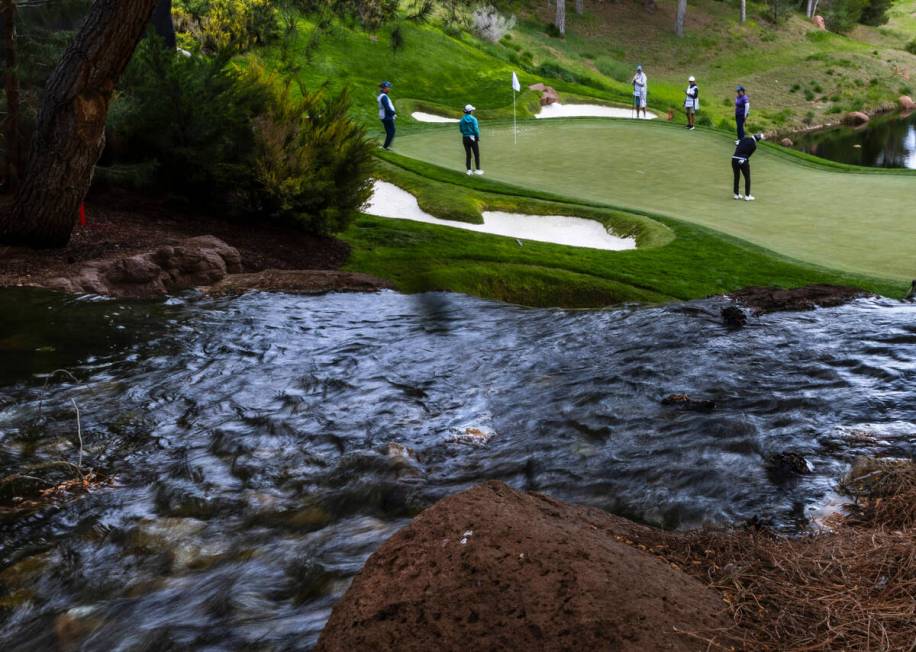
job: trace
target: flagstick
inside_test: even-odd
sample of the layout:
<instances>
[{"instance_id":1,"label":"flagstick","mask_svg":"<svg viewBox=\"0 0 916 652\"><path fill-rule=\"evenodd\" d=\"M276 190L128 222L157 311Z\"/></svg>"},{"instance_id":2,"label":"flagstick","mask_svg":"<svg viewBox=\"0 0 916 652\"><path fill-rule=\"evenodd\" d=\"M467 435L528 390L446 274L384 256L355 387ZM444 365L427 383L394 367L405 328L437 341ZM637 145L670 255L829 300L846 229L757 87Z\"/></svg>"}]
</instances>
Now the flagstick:
<instances>
[{"instance_id":1,"label":"flagstick","mask_svg":"<svg viewBox=\"0 0 916 652\"><path fill-rule=\"evenodd\" d=\"M513 114L514 136L514 144L518 145L517 144L517 122L516 101L517 93L513 87Z\"/></svg>"}]
</instances>

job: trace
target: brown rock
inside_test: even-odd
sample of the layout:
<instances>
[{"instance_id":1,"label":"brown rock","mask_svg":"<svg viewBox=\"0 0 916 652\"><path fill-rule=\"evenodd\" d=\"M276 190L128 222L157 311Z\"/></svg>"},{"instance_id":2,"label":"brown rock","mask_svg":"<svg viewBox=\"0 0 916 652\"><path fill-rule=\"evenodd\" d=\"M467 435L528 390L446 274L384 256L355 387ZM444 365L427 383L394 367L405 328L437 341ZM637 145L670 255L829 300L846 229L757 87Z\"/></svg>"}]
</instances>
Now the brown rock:
<instances>
[{"instance_id":1,"label":"brown rock","mask_svg":"<svg viewBox=\"0 0 916 652\"><path fill-rule=\"evenodd\" d=\"M503 483L491 482L439 501L388 541L370 558L334 611L318 643L318 651L541 650L610 650L629 652L652 650L706 650L704 636L723 645L722 633L730 627L726 606L718 595L682 571L630 544L645 529L599 510L568 505L542 495L516 492Z\"/></svg>"},{"instance_id":2,"label":"brown rock","mask_svg":"<svg viewBox=\"0 0 916 652\"><path fill-rule=\"evenodd\" d=\"M238 251L213 236L202 236L184 240L173 246L163 246L154 251L120 258L111 258L87 263L70 278L53 278L46 286L71 293L92 293L124 298L143 298L157 296L202 285L210 285L223 279L229 274L242 271L241 260Z\"/></svg>"},{"instance_id":3,"label":"brown rock","mask_svg":"<svg viewBox=\"0 0 916 652\"><path fill-rule=\"evenodd\" d=\"M793 147L794 143L790 138L786 137L782 139L781 138L780 144L786 147Z\"/></svg>"},{"instance_id":4,"label":"brown rock","mask_svg":"<svg viewBox=\"0 0 916 652\"><path fill-rule=\"evenodd\" d=\"M911 97L904 95L899 98L898 102L901 110L907 112L911 111L916 109L916 103Z\"/></svg>"},{"instance_id":5,"label":"brown rock","mask_svg":"<svg viewBox=\"0 0 916 652\"><path fill-rule=\"evenodd\" d=\"M542 94L540 102L542 106L550 105L559 102L560 98L558 92L554 88L547 86Z\"/></svg>"},{"instance_id":6,"label":"brown rock","mask_svg":"<svg viewBox=\"0 0 916 652\"><path fill-rule=\"evenodd\" d=\"M870 118L865 112L849 112L844 118L844 123L848 125L857 126L863 125L869 122Z\"/></svg>"},{"instance_id":7,"label":"brown rock","mask_svg":"<svg viewBox=\"0 0 916 652\"><path fill-rule=\"evenodd\" d=\"M824 18L821 16L817 15L812 17L812 22L818 29L822 31L826 31L826 26Z\"/></svg>"},{"instance_id":8,"label":"brown rock","mask_svg":"<svg viewBox=\"0 0 916 652\"><path fill-rule=\"evenodd\" d=\"M529 90L535 91L537 92L541 92L545 91L547 87L545 84L541 83L536 83L529 86Z\"/></svg>"}]
</instances>

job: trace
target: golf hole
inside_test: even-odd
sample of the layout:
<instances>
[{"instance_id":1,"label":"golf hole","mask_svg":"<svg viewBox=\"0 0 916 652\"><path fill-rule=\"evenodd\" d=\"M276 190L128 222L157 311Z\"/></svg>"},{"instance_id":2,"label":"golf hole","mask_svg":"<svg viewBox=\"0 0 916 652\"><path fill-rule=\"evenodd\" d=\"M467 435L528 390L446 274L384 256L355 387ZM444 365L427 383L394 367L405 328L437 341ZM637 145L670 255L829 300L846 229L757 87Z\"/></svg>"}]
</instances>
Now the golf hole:
<instances>
[{"instance_id":1,"label":"golf hole","mask_svg":"<svg viewBox=\"0 0 916 652\"><path fill-rule=\"evenodd\" d=\"M615 251L631 250L636 248L636 240L631 237L618 237L609 233L602 223L595 220L566 216L552 215L540 216L489 211L483 213L484 224L473 224L436 218L422 210L414 196L391 183L375 180L373 194L363 212L380 217L403 219L519 239L576 247Z\"/></svg>"},{"instance_id":2,"label":"golf hole","mask_svg":"<svg viewBox=\"0 0 916 652\"><path fill-rule=\"evenodd\" d=\"M587 104L566 104L554 103L543 107L535 117L539 119L576 117L630 118L634 118L634 109ZM657 118L656 114L647 111L646 118L651 119Z\"/></svg>"}]
</instances>

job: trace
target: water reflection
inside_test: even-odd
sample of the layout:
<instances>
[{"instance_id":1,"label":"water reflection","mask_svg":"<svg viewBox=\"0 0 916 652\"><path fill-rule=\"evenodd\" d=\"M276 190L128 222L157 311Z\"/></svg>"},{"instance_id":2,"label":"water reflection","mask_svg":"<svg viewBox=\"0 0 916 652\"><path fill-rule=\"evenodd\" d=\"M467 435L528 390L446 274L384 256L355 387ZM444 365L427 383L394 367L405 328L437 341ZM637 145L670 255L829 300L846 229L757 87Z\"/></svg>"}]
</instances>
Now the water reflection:
<instances>
[{"instance_id":1,"label":"water reflection","mask_svg":"<svg viewBox=\"0 0 916 652\"><path fill-rule=\"evenodd\" d=\"M861 128L838 127L799 136L796 142L796 148L826 159L845 163L872 167L916 169L916 112L906 116L900 115L878 116Z\"/></svg>"}]
</instances>

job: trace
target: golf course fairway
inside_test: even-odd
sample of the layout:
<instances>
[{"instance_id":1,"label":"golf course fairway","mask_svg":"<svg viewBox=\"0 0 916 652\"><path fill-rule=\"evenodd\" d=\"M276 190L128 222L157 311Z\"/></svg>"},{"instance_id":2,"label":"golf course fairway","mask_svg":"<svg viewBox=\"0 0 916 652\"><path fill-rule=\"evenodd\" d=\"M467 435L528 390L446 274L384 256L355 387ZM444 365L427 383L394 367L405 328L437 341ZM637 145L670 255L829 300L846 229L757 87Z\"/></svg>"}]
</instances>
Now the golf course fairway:
<instances>
[{"instance_id":1,"label":"golf course fairway","mask_svg":"<svg viewBox=\"0 0 916 652\"><path fill-rule=\"evenodd\" d=\"M675 125L627 120L577 119L522 123L518 129L518 143L514 145L512 124L482 124L482 159L487 178L588 203L659 214L703 225L767 248L785 256L830 268L898 280L916 279L916 175L832 168L762 146L752 158L754 203L733 200L730 161L735 142L722 131L699 129L692 132ZM400 137L395 143L397 153L453 170L463 170L464 157L459 134L454 126L432 127Z\"/></svg>"}]
</instances>

